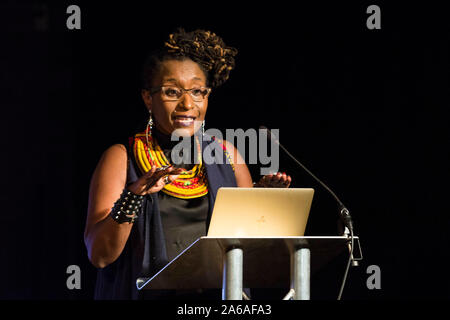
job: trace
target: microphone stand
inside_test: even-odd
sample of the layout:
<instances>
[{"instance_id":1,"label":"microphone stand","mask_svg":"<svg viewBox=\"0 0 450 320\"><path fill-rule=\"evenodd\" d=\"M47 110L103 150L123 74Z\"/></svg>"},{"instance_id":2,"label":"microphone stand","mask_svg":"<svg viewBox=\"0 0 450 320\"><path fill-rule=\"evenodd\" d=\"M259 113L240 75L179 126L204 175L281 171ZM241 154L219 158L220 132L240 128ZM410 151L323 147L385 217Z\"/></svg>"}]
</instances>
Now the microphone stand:
<instances>
[{"instance_id":1,"label":"microphone stand","mask_svg":"<svg viewBox=\"0 0 450 320\"><path fill-rule=\"evenodd\" d=\"M263 129L267 131L269 137L274 140L289 157L312 177L325 189L332 195L337 202L339 206L339 214L342 221L344 225L344 235L350 238L350 243L348 244L349 252L349 259L346 267L342 284L338 295L338 299L340 301L350 265L354 267L359 265L358 261L354 259L353 255L354 245L353 223L349 211L342 202L333 191L298 160L279 142L277 138L272 136L271 132L268 128L264 126L260 126L260 129Z\"/></svg>"}]
</instances>

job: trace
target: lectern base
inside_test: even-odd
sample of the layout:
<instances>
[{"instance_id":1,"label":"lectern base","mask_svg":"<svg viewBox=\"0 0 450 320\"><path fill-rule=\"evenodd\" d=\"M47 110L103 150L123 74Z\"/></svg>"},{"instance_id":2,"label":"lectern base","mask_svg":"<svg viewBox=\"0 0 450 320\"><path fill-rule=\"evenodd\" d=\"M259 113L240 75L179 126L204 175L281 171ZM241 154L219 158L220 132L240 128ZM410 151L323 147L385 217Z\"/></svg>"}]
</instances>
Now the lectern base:
<instances>
[{"instance_id":1,"label":"lectern base","mask_svg":"<svg viewBox=\"0 0 450 320\"><path fill-rule=\"evenodd\" d=\"M211 288L222 289L222 299L229 300L243 300L243 288L260 289L268 288L277 289L290 289L284 299L306 300L310 299L310 278L313 273L347 248L350 239L345 236L312 237L222 238L202 237L196 241L155 275L151 278L139 278L136 282L138 290L146 290ZM355 244L359 249L359 239L355 236Z\"/></svg>"}]
</instances>

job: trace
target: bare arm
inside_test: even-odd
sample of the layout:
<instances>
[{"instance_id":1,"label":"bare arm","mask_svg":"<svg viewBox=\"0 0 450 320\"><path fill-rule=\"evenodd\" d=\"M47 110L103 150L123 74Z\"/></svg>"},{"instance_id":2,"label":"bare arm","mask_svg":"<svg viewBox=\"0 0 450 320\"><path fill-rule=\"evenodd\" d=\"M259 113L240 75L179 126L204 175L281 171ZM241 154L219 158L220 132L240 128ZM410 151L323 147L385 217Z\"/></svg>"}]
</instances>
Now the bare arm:
<instances>
[{"instance_id":1,"label":"bare arm","mask_svg":"<svg viewBox=\"0 0 450 320\"><path fill-rule=\"evenodd\" d=\"M102 268L116 260L122 251L130 233L132 225L127 223L119 224L109 218L109 214L115 202L120 196L125 186L126 181L127 161L126 148L122 145L113 145L104 152L92 176L89 192L88 212L84 236L85 244L88 250L88 257L92 264L98 268Z\"/></svg>"},{"instance_id":2,"label":"bare arm","mask_svg":"<svg viewBox=\"0 0 450 320\"><path fill-rule=\"evenodd\" d=\"M235 170L235 174L238 187L270 187L285 188L289 187L292 181L291 177L285 173L280 172L263 176L255 185L253 185L252 178L250 174L249 170L244 160L238 151L233 144L225 140L224 139L224 144L227 150L232 158L234 164Z\"/></svg>"},{"instance_id":3,"label":"bare arm","mask_svg":"<svg viewBox=\"0 0 450 320\"><path fill-rule=\"evenodd\" d=\"M244 160L238 151L233 144L225 140L224 139L224 144L227 151L230 155L232 159L235 170L235 175L238 188L239 187L253 187L252 177L251 176L248 168Z\"/></svg>"},{"instance_id":4,"label":"bare arm","mask_svg":"<svg viewBox=\"0 0 450 320\"><path fill-rule=\"evenodd\" d=\"M127 166L127 154L126 149L123 145L117 144L108 148L103 154L92 176L89 193L88 211L84 237L85 244L87 248L89 259L94 266L98 268L102 268L115 261L120 255L124 248L130 234L133 224L129 223L117 224L109 215L114 204L119 198L126 184ZM155 166L153 168L128 187L128 189L134 193L143 195L157 192L164 187L163 177L170 172L169 177L170 181L176 180L178 171L171 168L163 172L155 173Z\"/></svg>"}]
</instances>

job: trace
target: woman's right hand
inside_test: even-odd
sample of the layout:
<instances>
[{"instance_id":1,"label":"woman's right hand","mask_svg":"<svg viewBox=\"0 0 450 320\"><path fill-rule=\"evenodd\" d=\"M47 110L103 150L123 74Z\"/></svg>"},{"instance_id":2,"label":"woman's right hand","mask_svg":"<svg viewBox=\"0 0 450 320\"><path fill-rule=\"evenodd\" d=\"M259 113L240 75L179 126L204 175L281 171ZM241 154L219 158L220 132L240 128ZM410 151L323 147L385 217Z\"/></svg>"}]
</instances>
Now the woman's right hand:
<instances>
[{"instance_id":1,"label":"woman's right hand","mask_svg":"<svg viewBox=\"0 0 450 320\"><path fill-rule=\"evenodd\" d=\"M159 192L166 185L164 177L168 176L169 183L170 183L177 179L179 175L184 169L179 168L175 168L171 166L163 170L157 171L157 167L153 165L152 168L133 183L126 188L134 194L140 195L144 195Z\"/></svg>"}]
</instances>

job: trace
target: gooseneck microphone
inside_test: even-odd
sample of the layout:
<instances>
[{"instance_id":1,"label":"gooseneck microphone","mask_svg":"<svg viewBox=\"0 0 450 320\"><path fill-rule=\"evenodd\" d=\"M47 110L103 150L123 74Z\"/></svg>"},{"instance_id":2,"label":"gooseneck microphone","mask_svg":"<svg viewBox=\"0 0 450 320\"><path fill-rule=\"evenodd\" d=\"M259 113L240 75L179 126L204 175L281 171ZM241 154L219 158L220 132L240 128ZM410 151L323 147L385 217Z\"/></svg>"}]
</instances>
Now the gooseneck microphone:
<instances>
[{"instance_id":1,"label":"gooseneck microphone","mask_svg":"<svg viewBox=\"0 0 450 320\"><path fill-rule=\"evenodd\" d=\"M288 151L271 132L268 128L264 126L258 127L263 130L266 130L268 138L275 142L289 157L305 171L326 190L330 193L337 202L339 206L340 217L344 225L348 228L348 232L349 233L345 232L346 234L350 233L349 253L350 253L348 262L345 271L343 279L337 299L340 300L342 295L343 289L344 288L350 264L354 266L358 266L358 262L353 258L353 250L354 246L353 233L353 224L351 216L348 210L343 203L331 189L317 177Z\"/></svg>"},{"instance_id":2,"label":"gooseneck microphone","mask_svg":"<svg viewBox=\"0 0 450 320\"><path fill-rule=\"evenodd\" d=\"M339 206L340 216L344 224L349 230L351 233L353 230L353 224L352 219L348 210L343 203L331 189L317 177L307 168L290 153L279 141L271 132L268 128L264 126L260 126L260 129L267 131L268 137L278 145L279 145L282 150L295 162L312 177L324 188L330 193L337 202Z\"/></svg>"}]
</instances>

